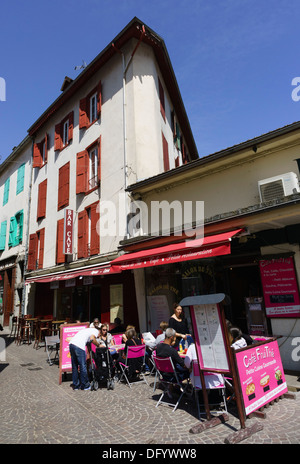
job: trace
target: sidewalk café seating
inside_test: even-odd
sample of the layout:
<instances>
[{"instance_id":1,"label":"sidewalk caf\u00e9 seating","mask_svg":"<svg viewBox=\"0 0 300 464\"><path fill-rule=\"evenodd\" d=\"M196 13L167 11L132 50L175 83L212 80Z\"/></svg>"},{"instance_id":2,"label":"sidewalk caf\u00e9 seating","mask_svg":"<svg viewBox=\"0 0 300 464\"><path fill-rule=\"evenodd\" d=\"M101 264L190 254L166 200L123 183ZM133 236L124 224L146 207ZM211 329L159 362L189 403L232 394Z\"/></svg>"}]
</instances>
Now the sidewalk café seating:
<instances>
[{"instance_id":1,"label":"sidewalk caf\u00e9 seating","mask_svg":"<svg viewBox=\"0 0 300 464\"><path fill-rule=\"evenodd\" d=\"M60 340L58 335L54 335L52 336L45 336L45 342L46 350L48 358L49 365L52 365L55 361L57 356L58 356L60 345ZM54 350L55 352L55 356L53 362L51 359L51 355L53 352Z\"/></svg>"},{"instance_id":2,"label":"sidewalk caf\u00e9 seating","mask_svg":"<svg viewBox=\"0 0 300 464\"><path fill-rule=\"evenodd\" d=\"M12 324L11 328L10 337L12 337L12 335L15 339L16 338L18 331L18 318L17 316L13 316L12 319Z\"/></svg>"},{"instance_id":3,"label":"sidewalk caf\u00e9 seating","mask_svg":"<svg viewBox=\"0 0 300 464\"><path fill-rule=\"evenodd\" d=\"M160 384L163 388L163 392L160 397L156 405L157 408L161 404L165 404L173 407L172 413L177 409L183 396L186 392L187 388L189 385L189 379L184 380L185 383L181 382L178 377L173 364L171 357L165 358L158 358L154 353L152 356L159 378ZM176 403L172 403L167 401L163 401L164 396L167 395L171 401L173 398L171 391L171 387L178 387L181 393Z\"/></svg>"},{"instance_id":4,"label":"sidewalk caf\u00e9 seating","mask_svg":"<svg viewBox=\"0 0 300 464\"><path fill-rule=\"evenodd\" d=\"M27 341L28 345L30 342L30 329L31 327L26 317L19 317L18 326L17 344L20 345L23 341Z\"/></svg>"},{"instance_id":5,"label":"sidewalk caf\u00e9 seating","mask_svg":"<svg viewBox=\"0 0 300 464\"><path fill-rule=\"evenodd\" d=\"M200 377L199 365L197 361L192 361L193 381L192 381L198 413L199 419L202 417L200 416L207 413L205 411L201 413L200 407L205 405L199 402L198 394L202 389ZM224 409L218 410L210 410L217 414L221 414L225 412L227 413L227 409L225 391L225 381L223 375L221 375L222 379L222 384L212 386L208 387L206 383L206 389L208 392L208 396L211 391L217 390L220 394L220 398L224 401L209 403L210 406L222 406L223 404ZM212 373L208 373L204 373L205 380L209 380L209 376L215 375Z\"/></svg>"},{"instance_id":6,"label":"sidewalk caf\u00e9 seating","mask_svg":"<svg viewBox=\"0 0 300 464\"><path fill-rule=\"evenodd\" d=\"M48 336L52 335L52 319L40 319L37 321L36 336L34 344L34 348L38 349L40 344L45 338L46 334ZM46 343L45 345L45 352L46 350Z\"/></svg>"},{"instance_id":7,"label":"sidewalk caf\u00e9 seating","mask_svg":"<svg viewBox=\"0 0 300 464\"><path fill-rule=\"evenodd\" d=\"M130 388L134 384L144 382L148 385L147 381L144 374L145 368L145 363L146 345L137 345L135 346L128 346L127 351L125 363L119 361L119 365L121 370L121 375L119 381L120 383L124 376L126 380L127 384ZM130 382L130 378L129 374L130 370L130 362L138 358L142 358L142 363L141 370L138 374L142 376L143 379Z\"/></svg>"},{"instance_id":8,"label":"sidewalk caf\u00e9 seating","mask_svg":"<svg viewBox=\"0 0 300 464\"><path fill-rule=\"evenodd\" d=\"M122 338L122 334L113 334L112 336L114 340L116 345L119 345L123 343Z\"/></svg>"}]
</instances>

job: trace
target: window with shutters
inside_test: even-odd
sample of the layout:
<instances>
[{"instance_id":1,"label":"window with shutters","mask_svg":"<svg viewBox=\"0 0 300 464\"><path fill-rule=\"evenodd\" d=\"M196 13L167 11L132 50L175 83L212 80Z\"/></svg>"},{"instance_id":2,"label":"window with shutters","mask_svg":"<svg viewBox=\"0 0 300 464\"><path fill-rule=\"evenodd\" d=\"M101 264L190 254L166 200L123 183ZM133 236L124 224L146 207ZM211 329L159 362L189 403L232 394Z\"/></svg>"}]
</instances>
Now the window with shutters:
<instances>
[{"instance_id":1,"label":"window with shutters","mask_svg":"<svg viewBox=\"0 0 300 464\"><path fill-rule=\"evenodd\" d=\"M8 245L9 247L13 247L18 245L22 243L23 233L23 210L19 211L15 215L10 218L9 235Z\"/></svg>"},{"instance_id":2,"label":"window with shutters","mask_svg":"<svg viewBox=\"0 0 300 464\"><path fill-rule=\"evenodd\" d=\"M25 163L23 163L23 164L19 166L17 173L17 179L16 196L24 190L24 183L25 167Z\"/></svg>"},{"instance_id":3,"label":"window with shutters","mask_svg":"<svg viewBox=\"0 0 300 464\"><path fill-rule=\"evenodd\" d=\"M86 194L99 187L100 183L100 173L101 151L101 137L83 151L78 153L77 154L76 179L76 194L82 193Z\"/></svg>"},{"instance_id":4,"label":"window with shutters","mask_svg":"<svg viewBox=\"0 0 300 464\"><path fill-rule=\"evenodd\" d=\"M72 111L59 123L55 125L55 131L54 150L56 151L60 151L62 150L69 145L73 138L74 115L74 112Z\"/></svg>"},{"instance_id":5,"label":"window with shutters","mask_svg":"<svg viewBox=\"0 0 300 464\"><path fill-rule=\"evenodd\" d=\"M1 251L5 250L6 242L6 236L7 226L7 222L6 220L2 222L1 221L0 232L0 251Z\"/></svg>"},{"instance_id":6,"label":"window with shutters","mask_svg":"<svg viewBox=\"0 0 300 464\"><path fill-rule=\"evenodd\" d=\"M79 129L87 128L100 118L101 110L102 91L101 82L87 95L87 96L80 100L79 113Z\"/></svg>"},{"instance_id":7,"label":"window with shutters","mask_svg":"<svg viewBox=\"0 0 300 464\"><path fill-rule=\"evenodd\" d=\"M9 177L5 182L4 186L3 203L3 207L6 203L7 204L9 196L10 179Z\"/></svg>"},{"instance_id":8,"label":"window with shutters","mask_svg":"<svg viewBox=\"0 0 300 464\"><path fill-rule=\"evenodd\" d=\"M30 234L29 241L28 261L27 266L27 270L34 270L43 268L44 254L45 232L45 228L44 228L37 231L36 233Z\"/></svg>"},{"instance_id":9,"label":"window with shutters","mask_svg":"<svg viewBox=\"0 0 300 464\"><path fill-rule=\"evenodd\" d=\"M58 190L58 210L62 209L63 207L68 206L69 202L69 180L70 166L70 162L68 162L59 169Z\"/></svg>"},{"instance_id":10,"label":"window with shutters","mask_svg":"<svg viewBox=\"0 0 300 464\"><path fill-rule=\"evenodd\" d=\"M49 138L47 133L45 136L40 142L36 143L34 143L33 152L33 167L36 168L40 168L44 166L47 162L48 152L48 142Z\"/></svg>"},{"instance_id":11,"label":"window with shutters","mask_svg":"<svg viewBox=\"0 0 300 464\"><path fill-rule=\"evenodd\" d=\"M162 138L163 156L163 161L164 171L168 171L170 169L169 164L169 156L168 143L163 133L162 134Z\"/></svg>"},{"instance_id":12,"label":"window with shutters","mask_svg":"<svg viewBox=\"0 0 300 464\"><path fill-rule=\"evenodd\" d=\"M57 221L57 230L56 249L56 264L66 263L67 259L67 254L66 256L63 252L64 229L64 218L63 218Z\"/></svg>"},{"instance_id":13,"label":"window with shutters","mask_svg":"<svg viewBox=\"0 0 300 464\"><path fill-rule=\"evenodd\" d=\"M45 180L39 184L38 191L38 195L37 214L37 220L39 220L46 217L46 206L47 188L47 179Z\"/></svg>"},{"instance_id":14,"label":"window with shutters","mask_svg":"<svg viewBox=\"0 0 300 464\"><path fill-rule=\"evenodd\" d=\"M99 202L96 202L86 208L82 211L78 213L78 248L77 252L78 256L78 259L88 257L100 253L100 239L97 230L97 224L99 220L99 215L98 208Z\"/></svg>"}]
</instances>

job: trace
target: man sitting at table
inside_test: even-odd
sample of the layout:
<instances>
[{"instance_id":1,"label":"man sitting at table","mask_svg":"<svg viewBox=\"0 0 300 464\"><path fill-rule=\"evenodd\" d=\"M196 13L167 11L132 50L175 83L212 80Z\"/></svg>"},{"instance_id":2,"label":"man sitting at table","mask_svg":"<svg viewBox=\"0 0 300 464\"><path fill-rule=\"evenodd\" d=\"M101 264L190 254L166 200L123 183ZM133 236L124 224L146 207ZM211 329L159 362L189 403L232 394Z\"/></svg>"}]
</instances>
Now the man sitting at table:
<instances>
[{"instance_id":1,"label":"man sitting at table","mask_svg":"<svg viewBox=\"0 0 300 464\"><path fill-rule=\"evenodd\" d=\"M166 358L170 357L171 358L177 375L179 380L181 381L189 377L189 371L184 364L184 359L179 356L178 351L171 345L174 345L176 340L176 331L171 328L167 328L165 332L165 338L163 342L158 344L156 348L156 356L159 358ZM164 380L172 380L172 375L168 374L163 374Z\"/></svg>"}]
</instances>

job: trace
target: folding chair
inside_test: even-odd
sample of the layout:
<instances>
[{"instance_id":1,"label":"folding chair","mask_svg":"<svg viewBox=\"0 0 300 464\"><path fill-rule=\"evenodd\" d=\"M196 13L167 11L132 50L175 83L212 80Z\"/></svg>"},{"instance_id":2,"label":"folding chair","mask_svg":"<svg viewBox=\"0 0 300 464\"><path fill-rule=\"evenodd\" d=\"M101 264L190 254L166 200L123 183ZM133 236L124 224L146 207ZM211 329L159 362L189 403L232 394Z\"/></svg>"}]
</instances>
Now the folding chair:
<instances>
[{"instance_id":1,"label":"folding chair","mask_svg":"<svg viewBox=\"0 0 300 464\"><path fill-rule=\"evenodd\" d=\"M204 373L206 388L209 392L215 390L219 391L223 400L224 409L220 410L211 410L217 414L221 414L225 412L227 413L227 409L225 391L225 382L224 377L220 374L223 380L216 385L209 385L209 377L215 375L212 373ZM192 381L198 413L199 419L200 419L202 414L206 414L206 412L200 412L200 405L197 394L203 389L201 384L199 366L198 362L192 361L193 380ZM223 403L221 402L217 403L209 403L210 406L219 406Z\"/></svg>"},{"instance_id":2,"label":"folding chair","mask_svg":"<svg viewBox=\"0 0 300 464\"><path fill-rule=\"evenodd\" d=\"M58 335L53 335L55 336L45 336L45 345L48 358L49 365L51 365L55 362L56 358L58 355L58 353L60 345L60 340ZM53 362L51 359L51 355L54 350L55 350L55 356Z\"/></svg>"},{"instance_id":3,"label":"folding chair","mask_svg":"<svg viewBox=\"0 0 300 464\"><path fill-rule=\"evenodd\" d=\"M135 346L127 346L127 353L126 357L125 364L119 361L119 365L121 370L121 376L119 381L120 383L124 376L128 385L131 389L131 385L138 383L144 382L148 385L147 381L144 374L145 368L145 361L146 345L137 345ZM139 374L142 375L143 379L132 382L131 383L129 378L130 366L130 361L138 358L142 358L142 365Z\"/></svg>"},{"instance_id":4,"label":"folding chair","mask_svg":"<svg viewBox=\"0 0 300 464\"><path fill-rule=\"evenodd\" d=\"M122 334L113 334L112 336L114 340L116 345L119 345L123 343L122 338Z\"/></svg>"},{"instance_id":5,"label":"folding chair","mask_svg":"<svg viewBox=\"0 0 300 464\"><path fill-rule=\"evenodd\" d=\"M159 379L160 383L164 389L156 405L157 408L161 404L165 404L174 407L172 412L175 412L189 384L189 380L188 378L186 384L184 384L179 380L172 361L171 357L165 358L160 358L153 354L152 358L154 362ZM165 401L162 400L166 393L170 398L171 395L169 390L171 386L178 386L181 392L178 400L176 404ZM170 378L164 377L164 374L169 375ZM156 377L155 380L156 383Z\"/></svg>"}]
</instances>

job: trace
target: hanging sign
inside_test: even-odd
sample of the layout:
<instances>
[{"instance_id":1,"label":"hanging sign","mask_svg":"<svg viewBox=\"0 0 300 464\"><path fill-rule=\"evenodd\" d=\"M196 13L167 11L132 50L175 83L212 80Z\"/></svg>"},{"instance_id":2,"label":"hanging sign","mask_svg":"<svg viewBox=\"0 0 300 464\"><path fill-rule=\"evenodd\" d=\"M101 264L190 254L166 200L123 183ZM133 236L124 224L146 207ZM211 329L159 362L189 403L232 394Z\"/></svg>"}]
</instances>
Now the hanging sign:
<instances>
[{"instance_id":1,"label":"hanging sign","mask_svg":"<svg viewBox=\"0 0 300 464\"><path fill-rule=\"evenodd\" d=\"M293 257L288 257L286 258L278 258L266 260L260 260L260 271L265 303L266 313L267 317L300 317L300 302Z\"/></svg>"},{"instance_id":2,"label":"hanging sign","mask_svg":"<svg viewBox=\"0 0 300 464\"><path fill-rule=\"evenodd\" d=\"M64 227L63 248L63 253L66 254L72 254L73 252L73 210L71 209L66 208L64 212Z\"/></svg>"}]
</instances>

